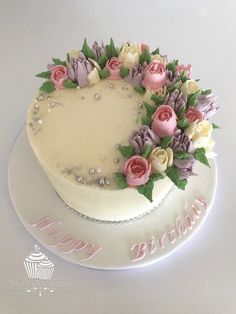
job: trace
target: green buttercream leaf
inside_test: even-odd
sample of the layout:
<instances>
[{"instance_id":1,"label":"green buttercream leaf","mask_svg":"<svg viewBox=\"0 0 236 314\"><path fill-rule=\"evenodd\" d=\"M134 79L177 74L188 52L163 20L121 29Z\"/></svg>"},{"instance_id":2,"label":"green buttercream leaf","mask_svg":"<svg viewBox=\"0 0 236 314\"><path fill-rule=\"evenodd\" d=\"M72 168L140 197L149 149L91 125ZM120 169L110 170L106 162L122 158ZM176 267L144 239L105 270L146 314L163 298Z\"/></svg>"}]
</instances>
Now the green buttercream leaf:
<instances>
[{"instance_id":1,"label":"green buttercream leaf","mask_svg":"<svg viewBox=\"0 0 236 314\"><path fill-rule=\"evenodd\" d=\"M152 116L156 111L156 107L154 107L150 105L146 102L143 102L143 104L146 110L148 116Z\"/></svg>"},{"instance_id":2,"label":"green buttercream leaf","mask_svg":"<svg viewBox=\"0 0 236 314\"><path fill-rule=\"evenodd\" d=\"M167 93L169 94L176 90L177 88L179 91L182 84L180 81L177 81L177 82L167 87Z\"/></svg>"},{"instance_id":3,"label":"green buttercream leaf","mask_svg":"<svg viewBox=\"0 0 236 314\"><path fill-rule=\"evenodd\" d=\"M197 102L197 99L199 95L201 92L202 91L195 91L197 92L188 95L188 99L187 102L188 106L192 106L192 107L196 106Z\"/></svg>"},{"instance_id":4,"label":"green buttercream leaf","mask_svg":"<svg viewBox=\"0 0 236 314\"><path fill-rule=\"evenodd\" d=\"M220 129L221 127L214 123L212 123L213 130L214 129Z\"/></svg>"},{"instance_id":5,"label":"green buttercream leaf","mask_svg":"<svg viewBox=\"0 0 236 314\"><path fill-rule=\"evenodd\" d=\"M171 137L166 137L162 139L161 146L162 149L167 149L165 148L169 147L173 140L173 137L169 136Z\"/></svg>"},{"instance_id":6,"label":"green buttercream leaf","mask_svg":"<svg viewBox=\"0 0 236 314\"><path fill-rule=\"evenodd\" d=\"M144 185L138 186L137 189L139 193L143 195L151 202L153 202L152 195L154 184L152 180L150 180Z\"/></svg>"},{"instance_id":7,"label":"green buttercream leaf","mask_svg":"<svg viewBox=\"0 0 236 314\"><path fill-rule=\"evenodd\" d=\"M163 175L159 173L153 173L152 175L151 173L150 180L154 181L158 181L159 180L164 179L164 175Z\"/></svg>"},{"instance_id":8,"label":"green buttercream leaf","mask_svg":"<svg viewBox=\"0 0 236 314\"><path fill-rule=\"evenodd\" d=\"M66 66L66 62L61 60L57 58L52 58L54 65L61 65Z\"/></svg>"},{"instance_id":9,"label":"green buttercream leaf","mask_svg":"<svg viewBox=\"0 0 236 314\"><path fill-rule=\"evenodd\" d=\"M40 88L40 90L46 93L51 93L55 90L54 83L53 85L52 81L48 81L44 82Z\"/></svg>"},{"instance_id":10,"label":"green buttercream leaf","mask_svg":"<svg viewBox=\"0 0 236 314\"><path fill-rule=\"evenodd\" d=\"M188 181L186 179L180 180L179 177L179 171L177 167L173 165L171 167L167 168L166 173L166 174L170 179L179 189L184 190L185 190L186 185Z\"/></svg>"},{"instance_id":11,"label":"green buttercream leaf","mask_svg":"<svg viewBox=\"0 0 236 314\"><path fill-rule=\"evenodd\" d=\"M164 101L165 100L165 96L152 95L151 98L151 100L153 100L157 106L161 105Z\"/></svg>"},{"instance_id":12,"label":"green buttercream leaf","mask_svg":"<svg viewBox=\"0 0 236 314\"><path fill-rule=\"evenodd\" d=\"M99 72L99 75L100 79L107 79L105 78L109 77L109 71L105 68L102 70L97 71Z\"/></svg>"},{"instance_id":13,"label":"green buttercream leaf","mask_svg":"<svg viewBox=\"0 0 236 314\"><path fill-rule=\"evenodd\" d=\"M151 123L152 123L152 119L151 116L145 115L147 116L143 116L141 119L142 125L146 125L150 127Z\"/></svg>"},{"instance_id":14,"label":"green buttercream leaf","mask_svg":"<svg viewBox=\"0 0 236 314\"><path fill-rule=\"evenodd\" d=\"M142 154L142 155L145 159L149 159L148 158L150 155L153 149L152 145L146 145L144 148L144 150Z\"/></svg>"},{"instance_id":15,"label":"green buttercream leaf","mask_svg":"<svg viewBox=\"0 0 236 314\"><path fill-rule=\"evenodd\" d=\"M190 153L186 152L175 152L174 154L174 158L181 159L187 159L192 155Z\"/></svg>"},{"instance_id":16,"label":"green buttercream leaf","mask_svg":"<svg viewBox=\"0 0 236 314\"><path fill-rule=\"evenodd\" d=\"M160 52L159 46L158 48L153 51L152 51L151 55L155 55L158 54L159 56Z\"/></svg>"},{"instance_id":17,"label":"green buttercream leaf","mask_svg":"<svg viewBox=\"0 0 236 314\"><path fill-rule=\"evenodd\" d=\"M51 75L51 71L44 71L46 72L42 72L35 75L36 77L49 79Z\"/></svg>"},{"instance_id":18,"label":"green buttercream leaf","mask_svg":"<svg viewBox=\"0 0 236 314\"><path fill-rule=\"evenodd\" d=\"M195 151L194 155L195 159L199 161L205 165L209 167L210 167L208 160L206 156L206 152L205 148L197 148Z\"/></svg>"},{"instance_id":19,"label":"green buttercream leaf","mask_svg":"<svg viewBox=\"0 0 236 314\"><path fill-rule=\"evenodd\" d=\"M102 69L104 68L108 60L107 56L105 56L107 55L103 53L99 58L98 61L98 63Z\"/></svg>"},{"instance_id":20,"label":"green buttercream leaf","mask_svg":"<svg viewBox=\"0 0 236 314\"><path fill-rule=\"evenodd\" d=\"M124 146L120 145L118 148L118 149L123 157L128 158L129 158L135 154L135 151L133 146Z\"/></svg>"},{"instance_id":21,"label":"green buttercream leaf","mask_svg":"<svg viewBox=\"0 0 236 314\"><path fill-rule=\"evenodd\" d=\"M177 65L178 67L178 60L174 60L172 61L166 65L166 69L170 71L175 72L176 70Z\"/></svg>"},{"instance_id":22,"label":"green buttercream leaf","mask_svg":"<svg viewBox=\"0 0 236 314\"><path fill-rule=\"evenodd\" d=\"M136 92L138 92L139 94L143 94L147 91L146 90L144 87L140 86L135 86L134 88Z\"/></svg>"},{"instance_id":23,"label":"green buttercream leaf","mask_svg":"<svg viewBox=\"0 0 236 314\"><path fill-rule=\"evenodd\" d=\"M115 180L120 189L126 189L124 188L128 187L128 185L125 177L122 173L118 172L116 173L115 174Z\"/></svg>"},{"instance_id":24,"label":"green buttercream leaf","mask_svg":"<svg viewBox=\"0 0 236 314\"><path fill-rule=\"evenodd\" d=\"M139 58L139 62L142 66L144 62L147 62L149 64L151 61L151 55L148 49L144 49L144 50L140 56Z\"/></svg>"},{"instance_id":25,"label":"green buttercream leaf","mask_svg":"<svg viewBox=\"0 0 236 314\"><path fill-rule=\"evenodd\" d=\"M183 119L178 120L177 124L180 129L183 130L188 127L188 122L186 118L181 118Z\"/></svg>"},{"instance_id":26,"label":"green buttercream leaf","mask_svg":"<svg viewBox=\"0 0 236 314\"><path fill-rule=\"evenodd\" d=\"M63 82L63 86L66 88L76 88L77 86L77 84L71 80L69 79Z\"/></svg>"},{"instance_id":27,"label":"green buttercream leaf","mask_svg":"<svg viewBox=\"0 0 236 314\"><path fill-rule=\"evenodd\" d=\"M96 56L94 52L89 46L87 43L87 41L85 37L84 42L82 48L82 50L80 51L82 51L84 55L87 59L90 58L94 60L97 60Z\"/></svg>"},{"instance_id":28,"label":"green buttercream leaf","mask_svg":"<svg viewBox=\"0 0 236 314\"><path fill-rule=\"evenodd\" d=\"M127 77L129 73L129 69L124 67L121 67L120 70L120 75L122 78Z\"/></svg>"},{"instance_id":29,"label":"green buttercream leaf","mask_svg":"<svg viewBox=\"0 0 236 314\"><path fill-rule=\"evenodd\" d=\"M210 89L202 91L201 90L201 95L208 95L212 93L212 90Z\"/></svg>"},{"instance_id":30,"label":"green buttercream leaf","mask_svg":"<svg viewBox=\"0 0 236 314\"><path fill-rule=\"evenodd\" d=\"M118 57L118 52L116 47L115 46L113 39L111 37L110 42L111 43L106 45L106 50L108 59L112 58L113 57Z\"/></svg>"}]
</instances>

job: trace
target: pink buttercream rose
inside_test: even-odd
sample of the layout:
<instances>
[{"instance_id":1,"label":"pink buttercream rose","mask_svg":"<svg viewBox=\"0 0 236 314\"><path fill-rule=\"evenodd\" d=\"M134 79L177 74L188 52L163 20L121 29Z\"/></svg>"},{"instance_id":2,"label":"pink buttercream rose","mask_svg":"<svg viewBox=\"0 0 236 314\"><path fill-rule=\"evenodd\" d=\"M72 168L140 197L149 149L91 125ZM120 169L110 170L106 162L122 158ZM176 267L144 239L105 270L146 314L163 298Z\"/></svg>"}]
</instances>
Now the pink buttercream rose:
<instances>
[{"instance_id":1,"label":"pink buttercream rose","mask_svg":"<svg viewBox=\"0 0 236 314\"><path fill-rule=\"evenodd\" d=\"M141 43L141 51L144 52L144 50L149 50L149 46L147 44Z\"/></svg>"},{"instance_id":2,"label":"pink buttercream rose","mask_svg":"<svg viewBox=\"0 0 236 314\"><path fill-rule=\"evenodd\" d=\"M138 155L134 155L125 162L123 169L124 175L125 173L127 183L130 187L134 187L139 186L144 184L149 180L149 176L151 171L151 164L144 158Z\"/></svg>"},{"instance_id":3,"label":"pink buttercream rose","mask_svg":"<svg viewBox=\"0 0 236 314\"><path fill-rule=\"evenodd\" d=\"M153 118L151 128L157 136L161 137L162 138L173 135L176 127L177 125L177 118L175 113L173 109L168 105L162 105L157 109L152 118Z\"/></svg>"},{"instance_id":4,"label":"pink buttercream rose","mask_svg":"<svg viewBox=\"0 0 236 314\"><path fill-rule=\"evenodd\" d=\"M111 59L107 61L106 66L106 67L110 74L109 79L113 80L117 80L121 79L120 74L121 62L118 58L114 57L111 58Z\"/></svg>"},{"instance_id":5,"label":"pink buttercream rose","mask_svg":"<svg viewBox=\"0 0 236 314\"><path fill-rule=\"evenodd\" d=\"M154 60L149 64L145 70L144 77L143 82L142 80L142 85L146 88L150 90L155 91L164 86L166 78L165 68L164 64L157 60Z\"/></svg>"},{"instance_id":6,"label":"pink buttercream rose","mask_svg":"<svg viewBox=\"0 0 236 314\"><path fill-rule=\"evenodd\" d=\"M68 79L68 71L66 67L62 65L56 65L51 68L51 80L56 88L63 88L63 82Z\"/></svg>"},{"instance_id":7,"label":"pink buttercream rose","mask_svg":"<svg viewBox=\"0 0 236 314\"><path fill-rule=\"evenodd\" d=\"M192 67L193 66L189 64L186 66L182 64L182 65L177 66L176 70L181 74L184 70L185 70L187 78L190 78L191 71Z\"/></svg>"},{"instance_id":8,"label":"pink buttercream rose","mask_svg":"<svg viewBox=\"0 0 236 314\"><path fill-rule=\"evenodd\" d=\"M198 120L200 123L203 119L203 114L198 110L196 108L190 107L187 111L185 115L185 116L188 121L189 122L193 122Z\"/></svg>"}]
</instances>

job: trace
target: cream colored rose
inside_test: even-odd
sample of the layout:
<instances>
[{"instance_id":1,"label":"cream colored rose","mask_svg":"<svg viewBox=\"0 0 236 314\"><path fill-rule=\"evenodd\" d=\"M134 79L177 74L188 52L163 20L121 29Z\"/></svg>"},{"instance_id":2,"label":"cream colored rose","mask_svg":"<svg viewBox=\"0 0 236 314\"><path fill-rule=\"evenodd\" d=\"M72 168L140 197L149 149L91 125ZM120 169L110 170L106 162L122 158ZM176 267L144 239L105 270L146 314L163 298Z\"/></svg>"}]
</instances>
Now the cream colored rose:
<instances>
[{"instance_id":1,"label":"cream colored rose","mask_svg":"<svg viewBox=\"0 0 236 314\"><path fill-rule=\"evenodd\" d=\"M97 68L94 68L87 76L87 77L89 84L89 85L93 85L97 84L100 80L99 74Z\"/></svg>"},{"instance_id":2,"label":"cream colored rose","mask_svg":"<svg viewBox=\"0 0 236 314\"><path fill-rule=\"evenodd\" d=\"M166 94L166 86L164 86L160 88L156 91L152 91L148 89L146 89L146 91L143 97L143 101L144 101L151 105L155 105L155 102L151 99L152 95L161 96L165 96Z\"/></svg>"},{"instance_id":3,"label":"cream colored rose","mask_svg":"<svg viewBox=\"0 0 236 314\"><path fill-rule=\"evenodd\" d=\"M213 148L215 144L214 140L211 138L213 129L212 125L209 121L205 120L204 120L200 122L195 121L188 126L185 130L185 134L192 140L195 148L199 148L201 147L205 148L207 157L212 157L215 155L213 151Z\"/></svg>"},{"instance_id":4,"label":"cream colored rose","mask_svg":"<svg viewBox=\"0 0 236 314\"><path fill-rule=\"evenodd\" d=\"M188 80L184 83L182 84L181 89L182 92L184 96L186 96L190 94L194 93L201 89L198 84L195 80L190 80L192 79Z\"/></svg>"},{"instance_id":5,"label":"cream colored rose","mask_svg":"<svg viewBox=\"0 0 236 314\"><path fill-rule=\"evenodd\" d=\"M78 58L80 53L80 51L76 49L73 49L68 52L70 58Z\"/></svg>"},{"instance_id":6,"label":"cream colored rose","mask_svg":"<svg viewBox=\"0 0 236 314\"><path fill-rule=\"evenodd\" d=\"M163 56L159 54L154 54L156 55L151 55L151 59L152 61L157 60L166 65L168 62L167 56L165 55L163 55Z\"/></svg>"},{"instance_id":7,"label":"cream colored rose","mask_svg":"<svg viewBox=\"0 0 236 314\"><path fill-rule=\"evenodd\" d=\"M139 63L139 57L141 54L142 53L140 44L128 44L128 43L124 45L121 50L118 58L122 63L123 66L129 69L133 67L135 65Z\"/></svg>"},{"instance_id":8,"label":"cream colored rose","mask_svg":"<svg viewBox=\"0 0 236 314\"><path fill-rule=\"evenodd\" d=\"M160 147L156 147L158 148L153 149L149 157L149 162L151 163L152 169L154 172L158 173L162 173L169 167L173 164L173 152L171 148L163 149Z\"/></svg>"}]
</instances>

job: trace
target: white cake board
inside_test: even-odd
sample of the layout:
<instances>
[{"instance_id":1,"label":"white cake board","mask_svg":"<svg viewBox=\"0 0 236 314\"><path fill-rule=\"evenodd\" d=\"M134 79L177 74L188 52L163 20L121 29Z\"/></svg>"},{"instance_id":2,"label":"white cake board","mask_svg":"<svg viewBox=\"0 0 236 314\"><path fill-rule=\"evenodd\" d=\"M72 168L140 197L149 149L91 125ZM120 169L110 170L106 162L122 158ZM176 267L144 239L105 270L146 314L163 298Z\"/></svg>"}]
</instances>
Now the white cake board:
<instances>
[{"instance_id":1,"label":"white cake board","mask_svg":"<svg viewBox=\"0 0 236 314\"><path fill-rule=\"evenodd\" d=\"M10 157L8 173L9 189L11 198L17 214L25 227L42 245L55 254L70 262L92 268L101 269L114 269L112 270L135 268L152 264L169 255L191 238L206 218L212 206L216 189L217 171L215 159L211 161L211 169L197 162L195 170L198 175L190 178L185 192L174 188L170 193L161 206L146 216L132 222L116 224L111 224L91 221L80 216L68 209L57 195L38 163L29 144L25 127L17 138ZM195 200L201 197L201 202ZM44 217L49 217L42 222Z\"/></svg>"}]
</instances>

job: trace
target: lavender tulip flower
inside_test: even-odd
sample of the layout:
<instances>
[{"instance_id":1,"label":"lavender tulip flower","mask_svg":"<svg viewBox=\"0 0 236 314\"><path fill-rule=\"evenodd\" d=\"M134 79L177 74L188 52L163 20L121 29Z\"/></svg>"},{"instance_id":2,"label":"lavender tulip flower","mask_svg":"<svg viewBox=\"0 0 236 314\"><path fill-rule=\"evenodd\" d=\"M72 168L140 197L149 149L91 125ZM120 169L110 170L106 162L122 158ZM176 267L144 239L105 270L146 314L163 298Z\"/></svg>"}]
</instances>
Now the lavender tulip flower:
<instances>
[{"instance_id":1,"label":"lavender tulip flower","mask_svg":"<svg viewBox=\"0 0 236 314\"><path fill-rule=\"evenodd\" d=\"M194 157L192 156L187 159L174 159L173 164L178 168L179 172L179 178L180 180L185 179L192 175L197 175L193 172L193 168L196 161Z\"/></svg>"},{"instance_id":2,"label":"lavender tulip flower","mask_svg":"<svg viewBox=\"0 0 236 314\"><path fill-rule=\"evenodd\" d=\"M84 87L88 85L89 83L87 79L87 75L91 72L93 68L82 52L80 52L79 58L71 58L69 61L68 70L68 74L69 78L73 81L76 81L80 87Z\"/></svg>"},{"instance_id":3,"label":"lavender tulip flower","mask_svg":"<svg viewBox=\"0 0 236 314\"><path fill-rule=\"evenodd\" d=\"M140 154L143 152L144 148L146 145L150 145L154 148L156 145L160 143L160 138L147 126L142 126L137 130L133 131L129 139L129 143L134 147L135 151L136 154Z\"/></svg>"},{"instance_id":4,"label":"lavender tulip flower","mask_svg":"<svg viewBox=\"0 0 236 314\"><path fill-rule=\"evenodd\" d=\"M135 86L140 86L142 81L144 77L145 67L146 69L147 64L145 61L143 65L140 65L142 64L136 65L129 70L129 73L127 77L125 77L125 80L131 84L132 86L137 87Z\"/></svg>"},{"instance_id":5,"label":"lavender tulip flower","mask_svg":"<svg viewBox=\"0 0 236 314\"><path fill-rule=\"evenodd\" d=\"M196 107L199 111L203 113L204 117L206 120L213 116L219 108L219 106L216 102L216 96L210 93L211 94L203 95L199 95L197 100L198 100Z\"/></svg>"},{"instance_id":6,"label":"lavender tulip flower","mask_svg":"<svg viewBox=\"0 0 236 314\"><path fill-rule=\"evenodd\" d=\"M194 153L195 149L193 143L190 138L179 129L175 132L173 139L173 140L170 146L173 150L174 151L179 152L183 152Z\"/></svg>"},{"instance_id":7,"label":"lavender tulip flower","mask_svg":"<svg viewBox=\"0 0 236 314\"><path fill-rule=\"evenodd\" d=\"M187 103L187 96L184 96L180 90L179 92L178 88L171 93L167 95L165 99L164 104L167 105L171 106L174 110L176 114L182 109L186 109Z\"/></svg>"}]
</instances>

